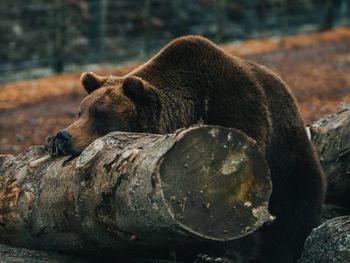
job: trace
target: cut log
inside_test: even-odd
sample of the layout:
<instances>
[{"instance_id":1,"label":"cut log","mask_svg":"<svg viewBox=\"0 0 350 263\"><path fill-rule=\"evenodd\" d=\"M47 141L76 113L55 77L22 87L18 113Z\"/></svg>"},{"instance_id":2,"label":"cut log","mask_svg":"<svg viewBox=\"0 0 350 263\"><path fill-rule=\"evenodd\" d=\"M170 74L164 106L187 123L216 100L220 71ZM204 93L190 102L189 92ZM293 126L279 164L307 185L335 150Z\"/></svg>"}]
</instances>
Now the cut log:
<instances>
[{"instance_id":1,"label":"cut log","mask_svg":"<svg viewBox=\"0 0 350 263\"><path fill-rule=\"evenodd\" d=\"M341 263L350 262L350 216L346 216L342 217L338 217L331 220L327 221L317 228L313 230L309 237L307 238L302 256L298 261L298 263Z\"/></svg>"},{"instance_id":2,"label":"cut log","mask_svg":"<svg viewBox=\"0 0 350 263\"><path fill-rule=\"evenodd\" d=\"M75 256L62 254L49 251L43 251L33 250L5 245L0 244L0 262L3 263L95 263L106 262L113 263L118 262L115 258L111 258L84 256ZM131 263L186 263L181 261L176 260L176 261L154 259L150 258L133 258ZM119 261L124 262L126 261Z\"/></svg>"},{"instance_id":3,"label":"cut log","mask_svg":"<svg viewBox=\"0 0 350 263\"><path fill-rule=\"evenodd\" d=\"M18 248L0 244L0 263L42 263L46 262L53 263L96 263L96 261L86 259L67 255L60 254L52 252L42 251L31 250L23 248Z\"/></svg>"},{"instance_id":4,"label":"cut log","mask_svg":"<svg viewBox=\"0 0 350 263\"><path fill-rule=\"evenodd\" d=\"M310 131L311 137L315 144L320 157L322 166L327 178L327 183L328 185L326 199L326 203L343 207L350 211L350 142L349 138L350 132L350 109L345 109L324 119L317 121L310 126Z\"/></svg>"},{"instance_id":5,"label":"cut log","mask_svg":"<svg viewBox=\"0 0 350 263\"><path fill-rule=\"evenodd\" d=\"M199 242L232 240L250 234L265 223L272 220L267 208L271 187L268 167L254 140L237 130L213 126L198 126L168 135L158 135L115 132L96 140L77 158L71 160L66 157L52 158L40 147L33 147L15 158L8 155L0 157L0 243L36 249L53 250L72 253L101 253L105 252L120 254L128 250L136 255L146 250L150 251L181 247Z\"/></svg>"}]
</instances>

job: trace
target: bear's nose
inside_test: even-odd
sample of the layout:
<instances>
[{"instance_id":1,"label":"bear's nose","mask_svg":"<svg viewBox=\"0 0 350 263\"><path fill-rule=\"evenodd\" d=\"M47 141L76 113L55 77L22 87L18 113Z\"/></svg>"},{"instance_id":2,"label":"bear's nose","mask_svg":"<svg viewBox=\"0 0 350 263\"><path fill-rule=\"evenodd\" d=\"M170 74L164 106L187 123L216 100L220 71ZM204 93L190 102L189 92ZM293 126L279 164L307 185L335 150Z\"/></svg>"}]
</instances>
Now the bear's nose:
<instances>
[{"instance_id":1,"label":"bear's nose","mask_svg":"<svg viewBox=\"0 0 350 263\"><path fill-rule=\"evenodd\" d=\"M64 131L60 131L56 134L56 138L62 141L63 142L69 141L71 136L69 133L69 132L62 130Z\"/></svg>"}]
</instances>

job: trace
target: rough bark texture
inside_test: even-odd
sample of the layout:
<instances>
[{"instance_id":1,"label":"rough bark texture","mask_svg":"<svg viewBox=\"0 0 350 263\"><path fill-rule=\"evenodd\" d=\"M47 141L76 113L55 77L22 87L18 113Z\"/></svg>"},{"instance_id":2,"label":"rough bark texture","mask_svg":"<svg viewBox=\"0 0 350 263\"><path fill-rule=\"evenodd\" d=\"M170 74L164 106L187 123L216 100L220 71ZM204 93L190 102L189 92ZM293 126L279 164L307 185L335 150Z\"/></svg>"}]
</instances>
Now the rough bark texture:
<instances>
[{"instance_id":1,"label":"rough bark texture","mask_svg":"<svg viewBox=\"0 0 350 263\"><path fill-rule=\"evenodd\" d=\"M253 140L237 130L211 126L199 126L167 135L156 135L115 132L97 140L92 144L76 159L67 161L67 157L51 158L42 147L33 147L15 158L8 155L0 157L0 243L38 249L53 250L72 253L105 253L120 254L128 250L135 255L144 255L145 251L152 252L178 248L203 242L229 240L238 238L253 232L265 222L272 219L267 210L267 204L271 190L271 183L266 162Z\"/></svg>"},{"instance_id":2,"label":"rough bark texture","mask_svg":"<svg viewBox=\"0 0 350 263\"><path fill-rule=\"evenodd\" d=\"M0 244L0 262L3 263L99 263L103 262L106 263L127 262L125 261L118 261L114 258L95 257L91 258L91 256L76 256L68 255L47 251L29 250L31 249L21 248L5 245ZM132 258L131 262L134 263L186 263L178 260L175 261L171 260L163 260L148 258Z\"/></svg>"},{"instance_id":3,"label":"rough bark texture","mask_svg":"<svg viewBox=\"0 0 350 263\"><path fill-rule=\"evenodd\" d=\"M323 207L323 221L328 220L319 227L314 229L306 241L303 254L298 263L328 263L337 262L341 263L350 262L350 216L346 216L336 217L342 215L350 215L350 142L349 138L350 130L350 109L343 109L343 110L324 119L319 120L310 125L310 135L315 144L318 151L323 169L326 175L328 184L327 188L326 203Z\"/></svg>"},{"instance_id":4,"label":"rough bark texture","mask_svg":"<svg viewBox=\"0 0 350 263\"><path fill-rule=\"evenodd\" d=\"M314 123L310 127L311 137L315 144L319 153L322 166L327 178L328 188L327 190L326 203L335 205L346 208L349 212L350 208L350 147L349 133L350 134L350 109L345 109L324 119L322 119Z\"/></svg>"},{"instance_id":5,"label":"rough bark texture","mask_svg":"<svg viewBox=\"0 0 350 263\"><path fill-rule=\"evenodd\" d=\"M40 251L26 249L22 248L18 248L0 244L0 262L3 263L48 263L46 262L53 263L91 263L95 262L87 259L80 258L67 255L64 255L52 252Z\"/></svg>"},{"instance_id":6,"label":"rough bark texture","mask_svg":"<svg viewBox=\"0 0 350 263\"><path fill-rule=\"evenodd\" d=\"M304 251L301 257L298 261L298 263L343 263L350 262L350 216L344 216L335 218L324 223L320 226L312 231L312 232L306 241Z\"/></svg>"}]
</instances>

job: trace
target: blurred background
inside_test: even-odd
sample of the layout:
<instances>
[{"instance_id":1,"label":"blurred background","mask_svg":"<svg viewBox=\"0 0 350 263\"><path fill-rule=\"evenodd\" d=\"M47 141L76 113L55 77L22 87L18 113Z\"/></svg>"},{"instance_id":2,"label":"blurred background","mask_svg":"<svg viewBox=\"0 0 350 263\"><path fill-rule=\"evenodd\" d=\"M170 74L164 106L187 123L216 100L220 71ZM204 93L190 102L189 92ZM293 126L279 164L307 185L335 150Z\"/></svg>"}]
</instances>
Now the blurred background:
<instances>
[{"instance_id":1,"label":"blurred background","mask_svg":"<svg viewBox=\"0 0 350 263\"><path fill-rule=\"evenodd\" d=\"M50 1L40 0L1 0L0 33L1 37L0 48L0 81L4 82L17 79L38 77L47 74L75 70L87 65L115 64L146 57L175 37L188 34L199 34L218 42L241 41L247 39L315 32L350 23L350 0L344 0L54 0Z\"/></svg>"},{"instance_id":2,"label":"blurred background","mask_svg":"<svg viewBox=\"0 0 350 263\"><path fill-rule=\"evenodd\" d=\"M79 82L79 77L82 72L91 70L101 74L124 75L148 59L167 43L176 37L188 34L196 34L205 36L221 46L226 52L252 60L269 67L278 73L290 87L298 100L304 120L308 122L339 110L338 106L350 101L350 0L50 0L0 0L0 153L18 154L31 145L44 143L46 137L65 127L75 119L78 105L85 94Z\"/></svg>"}]
</instances>

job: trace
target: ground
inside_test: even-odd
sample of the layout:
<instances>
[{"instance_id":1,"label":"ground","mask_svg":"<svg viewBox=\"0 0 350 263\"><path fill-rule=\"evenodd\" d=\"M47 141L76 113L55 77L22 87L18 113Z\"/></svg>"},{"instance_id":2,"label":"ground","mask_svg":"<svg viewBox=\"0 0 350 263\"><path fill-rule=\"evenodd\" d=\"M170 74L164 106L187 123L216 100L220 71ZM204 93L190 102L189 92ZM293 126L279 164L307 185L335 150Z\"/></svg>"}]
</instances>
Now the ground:
<instances>
[{"instance_id":1,"label":"ground","mask_svg":"<svg viewBox=\"0 0 350 263\"><path fill-rule=\"evenodd\" d=\"M350 29L341 28L333 31L305 36L290 37L282 39L256 40L221 46L229 53L247 58L267 66L277 72L285 81L294 93L299 103L304 120L308 122L337 111L342 103L350 103ZM75 119L78 105L85 94L79 83L80 72L56 76L52 76L36 80L15 82L0 86L0 153L18 154L31 145L39 145L44 143L46 137L65 127ZM102 70L97 73L123 75L138 65L134 64L114 69Z\"/></svg>"}]
</instances>

